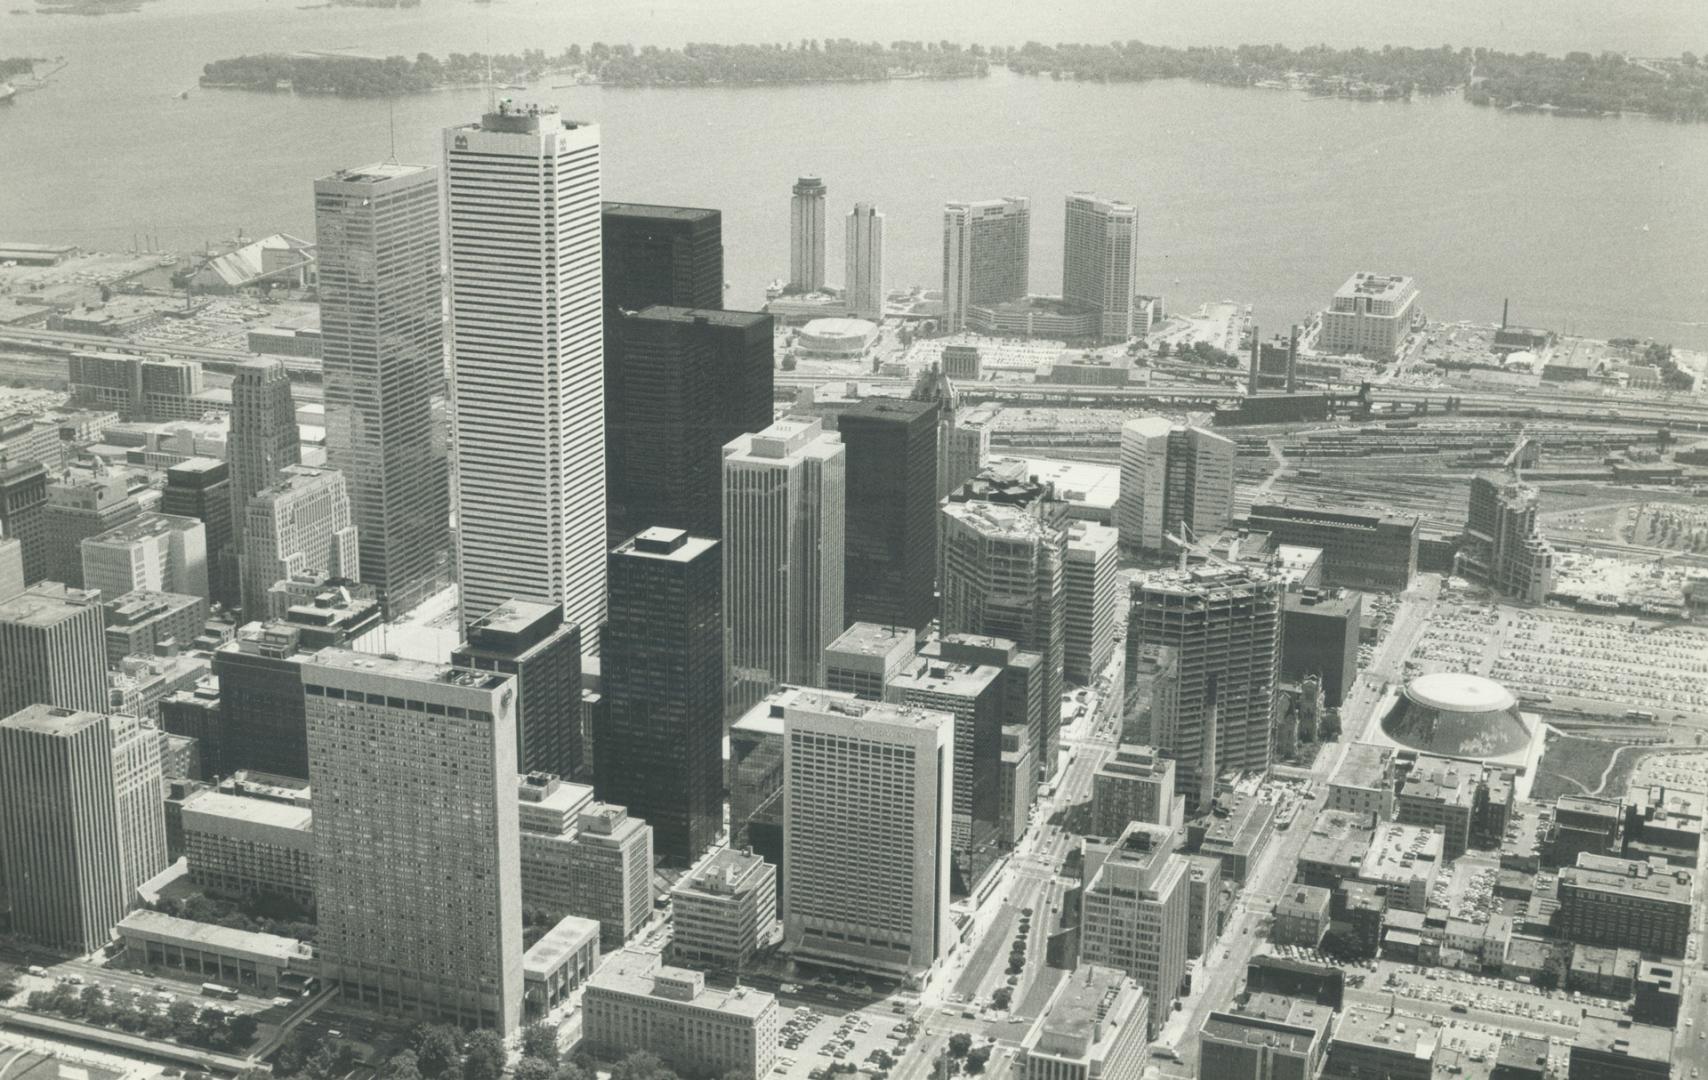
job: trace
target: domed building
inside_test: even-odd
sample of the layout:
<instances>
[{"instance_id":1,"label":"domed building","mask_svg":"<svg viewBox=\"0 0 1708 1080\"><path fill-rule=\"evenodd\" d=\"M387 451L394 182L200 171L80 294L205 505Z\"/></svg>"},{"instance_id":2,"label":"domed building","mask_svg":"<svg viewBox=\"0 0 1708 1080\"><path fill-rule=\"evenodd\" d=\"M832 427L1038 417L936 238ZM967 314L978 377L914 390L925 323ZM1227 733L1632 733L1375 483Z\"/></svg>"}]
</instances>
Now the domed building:
<instances>
[{"instance_id":1,"label":"domed building","mask_svg":"<svg viewBox=\"0 0 1708 1080\"><path fill-rule=\"evenodd\" d=\"M1391 691L1377 709L1378 722L1367 731L1363 741L1392 748L1402 755L1406 752L1512 768L1526 778L1520 786L1526 793L1544 745L1536 716L1523 714L1517 696L1498 683L1485 677L1461 672L1439 672L1418 676L1397 692Z\"/></svg>"}]
</instances>

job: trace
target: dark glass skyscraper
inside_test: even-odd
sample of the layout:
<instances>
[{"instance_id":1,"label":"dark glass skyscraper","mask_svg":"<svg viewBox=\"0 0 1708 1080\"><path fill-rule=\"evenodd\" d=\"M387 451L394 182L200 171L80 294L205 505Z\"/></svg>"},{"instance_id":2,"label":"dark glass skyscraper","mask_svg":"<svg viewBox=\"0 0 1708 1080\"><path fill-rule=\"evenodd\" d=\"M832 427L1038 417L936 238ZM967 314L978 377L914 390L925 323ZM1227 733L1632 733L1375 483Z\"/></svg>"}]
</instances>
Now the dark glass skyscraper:
<instances>
[{"instance_id":1,"label":"dark glass skyscraper","mask_svg":"<svg viewBox=\"0 0 1708 1080\"><path fill-rule=\"evenodd\" d=\"M847 454L846 570L844 580L845 620L924 629L934 616L933 586L937 555L937 407L936 403L875 397L863 399L841 413L836 424Z\"/></svg>"},{"instance_id":2,"label":"dark glass skyscraper","mask_svg":"<svg viewBox=\"0 0 1708 1080\"><path fill-rule=\"evenodd\" d=\"M11 465L0 459L0 534L19 540L22 547L24 582L29 584L39 581L46 575L50 560L47 508L48 473L44 466L32 460Z\"/></svg>"},{"instance_id":3,"label":"dark glass skyscraper","mask_svg":"<svg viewBox=\"0 0 1708 1080\"><path fill-rule=\"evenodd\" d=\"M229 607L237 607L240 601L237 555L232 546L233 533L231 487L228 464L216 458L191 458L168 468L160 509L162 513L200 520L204 526L211 597Z\"/></svg>"},{"instance_id":4,"label":"dark glass skyscraper","mask_svg":"<svg viewBox=\"0 0 1708 1080\"><path fill-rule=\"evenodd\" d=\"M690 863L716 839L722 824L723 657L721 558L718 542L673 529L647 529L610 552L608 617L602 637L601 682L609 710L594 739L596 793L602 801L619 804L653 826L655 853L673 862Z\"/></svg>"},{"instance_id":5,"label":"dark glass skyscraper","mask_svg":"<svg viewBox=\"0 0 1708 1080\"><path fill-rule=\"evenodd\" d=\"M512 599L471 624L465 642L451 654L452 666L498 672L516 676L518 773L544 772L572 779L580 769L583 757L580 733L581 696L581 635L577 624L564 622L562 606Z\"/></svg>"}]
</instances>

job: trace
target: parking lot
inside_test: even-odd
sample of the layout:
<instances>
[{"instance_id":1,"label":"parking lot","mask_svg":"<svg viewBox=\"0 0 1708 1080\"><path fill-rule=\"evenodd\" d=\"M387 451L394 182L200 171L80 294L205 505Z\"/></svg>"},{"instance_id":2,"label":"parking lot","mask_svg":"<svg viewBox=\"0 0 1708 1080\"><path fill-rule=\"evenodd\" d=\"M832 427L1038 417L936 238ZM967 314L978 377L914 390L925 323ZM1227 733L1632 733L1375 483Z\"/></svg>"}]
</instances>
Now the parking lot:
<instances>
[{"instance_id":1,"label":"parking lot","mask_svg":"<svg viewBox=\"0 0 1708 1080\"><path fill-rule=\"evenodd\" d=\"M911 1010L899 999L839 1016L808 1005L785 1009L778 1064L773 1071L776 1076L822 1080L835 1065L845 1072L850 1065L882 1078L917 1037L918 1025L908 1014Z\"/></svg>"}]
</instances>

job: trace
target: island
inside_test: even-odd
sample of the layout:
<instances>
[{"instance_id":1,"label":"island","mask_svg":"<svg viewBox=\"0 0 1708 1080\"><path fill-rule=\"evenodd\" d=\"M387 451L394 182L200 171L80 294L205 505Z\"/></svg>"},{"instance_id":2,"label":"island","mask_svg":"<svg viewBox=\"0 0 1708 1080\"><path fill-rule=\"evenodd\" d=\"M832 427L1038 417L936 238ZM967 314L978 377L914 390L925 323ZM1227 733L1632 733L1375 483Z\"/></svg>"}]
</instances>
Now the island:
<instances>
[{"instance_id":1,"label":"island","mask_svg":"<svg viewBox=\"0 0 1708 1080\"><path fill-rule=\"evenodd\" d=\"M131 13L138 11L147 0L37 0L37 12L44 15L67 14L90 16Z\"/></svg>"}]
</instances>

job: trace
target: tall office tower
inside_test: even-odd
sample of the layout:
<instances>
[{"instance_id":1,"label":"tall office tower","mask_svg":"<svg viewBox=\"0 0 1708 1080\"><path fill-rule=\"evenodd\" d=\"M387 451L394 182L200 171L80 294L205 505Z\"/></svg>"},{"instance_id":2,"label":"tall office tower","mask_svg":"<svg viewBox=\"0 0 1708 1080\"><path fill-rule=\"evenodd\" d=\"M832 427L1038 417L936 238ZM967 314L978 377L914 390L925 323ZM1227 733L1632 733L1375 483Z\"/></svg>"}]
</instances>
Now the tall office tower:
<instances>
[{"instance_id":1,"label":"tall office tower","mask_svg":"<svg viewBox=\"0 0 1708 1080\"><path fill-rule=\"evenodd\" d=\"M615 314L607 323L620 348L621 398L607 414L610 526L633 525L636 529L660 526L684 529L713 539L721 535L720 478L722 447L742 434L759 431L771 423L773 410L773 319L767 314L651 305L637 313Z\"/></svg>"},{"instance_id":2,"label":"tall office tower","mask_svg":"<svg viewBox=\"0 0 1708 1080\"><path fill-rule=\"evenodd\" d=\"M784 710L784 898L785 948L798 959L853 967L907 980L922 977L950 948L950 885L954 720L949 714L908 707L804 694Z\"/></svg>"},{"instance_id":3,"label":"tall office tower","mask_svg":"<svg viewBox=\"0 0 1708 1080\"><path fill-rule=\"evenodd\" d=\"M1101 313L1101 338L1106 341L1122 342L1135 335L1135 288L1137 276L1136 210L1132 205L1081 192L1068 195L1066 202L1062 296L1065 301L1096 309Z\"/></svg>"},{"instance_id":4,"label":"tall office tower","mask_svg":"<svg viewBox=\"0 0 1708 1080\"><path fill-rule=\"evenodd\" d=\"M259 359L236 364L233 377L231 418L226 452L231 484L233 542L239 553L246 528L246 510L250 497L273 484L281 470L301 462L300 438L289 376L282 360Z\"/></svg>"},{"instance_id":5,"label":"tall office tower","mask_svg":"<svg viewBox=\"0 0 1708 1080\"><path fill-rule=\"evenodd\" d=\"M1027 745L1024 756L1033 762L1034 772L1029 776L1034 780L1039 766L1036 748L1044 744L1046 737L1046 666L1042 655L1034 651L1023 651L1012 640L976 634L947 633L934 645L925 647L928 655L934 647L936 656L949 663L994 667L1002 672L1002 724L1005 731L1016 727L1024 731ZM1031 801L1029 785L1027 807Z\"/></svg>"},{"instance_id":6,"label":"tall office tower","mask_svg":"<svg viewBox=\"0 0 1708 1080\"><path fill-rule=\"evenodd\" d=\"M1150 1020L1150 1035L1153 1039L1170 1012L1186 973L1190 883L1186 860L1173 852L1177 829L1133 821L1129 824L1086 889L1083 905L1079 963L1117 968L1135 978L1155 1004Z\"/></svg>"},{"instance_id":7,"label":"tall office tower","mask_svg":"<svg viewBox=\"0 0 1708 1080\"><path fill-rule=\"evenodd\" d=\"M1152 1005L1143 988L1122 971L1093 965L1079 968L1061 980L1023 1038L1014 1062L1014 1080L1125 1080L1143 1073Z\"/></svg>"},{"instance_id":8,"label":"tall office tower","mask_svg":"<svg viewBox=\"0 0 1708 1080\"><path fill-rule=\"evenodd\" d=\"M453 666L513 675L516 681L517 771L524 774L539 772L567 778L575 777L584 763L580 724L582 663L581 631L574 623L565 623L561 606L511 599L470 624L465 641L450 655Z\"/></svg>"},{"instance_id":9,"label":"tall office tower","mask_svg":"<svg viewBox=\"0 0 1708 1080\"><path fill-rule=\"evenodd\" d=\"M521 1020L523 995L521 894L515 762L515 681L509 676L325 648L303 664L311 787L314 793L314 870L321 976L347 998L379 1010L512 1032Z\"/></svg>"},{"instance_id":10,"label":"tall office tower","mask_svg":"<svg viewBox=\"0 0 1708 1080\"><path fill-rule=\"evenodd\" d=\"M99 596L52 582L41 582L8 599L0 600L0 716L9 715L33 704L44 704L72 710L107 712L108 702L105 661L104 615Z\"/></svg>"},{"instance_id":11,"label":"tall office tower","mask_svg":"<svg viewBox=\"0 0 1708 1080\"><path fill-rule=\"evenodd\" d=\"M818 684L823 650L843 631L846 474L844 449L837 434L824 431L821 420L780 420L758 433L740 436L724 447L723 479L724 630L727 650L725 716L732 721L781 683Z\"/></svg>"},{"instance_id":12,"label":"tall office tower","mask_svg":"<svg viewBox=\"0 0 1708 1080\"><path fill-rule=\"evenodd\" d=\"M554 109L503 103L479 121L444 132L451 317L451 349L462 618L465 626L512 597L562 604L566 620L591 630L604 618L605 502L600 210L600 139L597 125L562 119ZM591 631L582 639L584 651L593 648Z\"/></svg>"},{"instance_id":13,"label":"tall office tower","mask_svg":"<svg viewBox=\"0 0 1708 1080\"><path fill-rule=\"evenodd\" d=\"M1172 549L1167 537L1180 534L1183 521L1193 534L1207 539L1230 522L1233 511L1234 467L1235 448L1229 439L1199 427L1177 425L1162 417L1146 417L1125 422L1121 431L1120 482L1116 519L1122 552L1158 556Z\"/></svg>"},{"instance_id":14,"label":"tall office tower","mask_svg":"<svg viewBox=\"0 0 1708 1080\"><path fill-rule=\"evenodd\" d=\"M243 768L303 779L309 772L305 691L303 687L302 664L310 655L304 648L300 629L276 623L252 623L240 629L235 639L214 651L211 669L218 680L223 759L229 773Z\"/></svg>"},{"instance_id":15,"label":"tall office tower","mask_svg":"<svg viewBox=\"0 0 1708 1080\"><path fill-rule=\"evenodd\" d=\"M845 298L851 315L859 318L881 323L884 314L885 290L884 267L884 231L885 215L868 203L856 203L846 218L845 269Z\"/></svg>"},{"instance_id":16,"label":"tall office tower","mask_svg":"<svg viewBox=\"0 0 1708 1080\"><path fill-rule=\"evenodd\" d=\"M916 635L912 629L866 622L854 622L826 648L823 659L825 687L830 690L851 693L866 700L882 701L890 681L909 667L915 656Z\"/></svg>"},{"instance_id":17,"label":"tall office tower","mask_svg":"<svg viewBox=\"0 0 1708 1080\"><path fill-rule=\"evenodd\" d=\"M241 602L237 553L234 549L230 469L226 462L215 458L196 457L171 465L167 470L167 480L159 506L160 512L173 516L193 518L202 522L205 532L210 598L229 607L236 608Z\"/></svg>"},{"instance_id":18,"label":"tall office tower","mask_svg":"<svg viewBox=\"0 0 1708 1080\"><path fill-rule=\"evenodd\" d=\"M77 588L84 588L81 545L84 540L97 536L140 515L141 505L129 494L125 476L99 475L86 479L68 479L49 484L46 514L50 559L46 577Z\"/></svg>"},{"instance_id":19,"label":"tall office tower","mask_svg":"<svg viewBox=\"0 0 1708 1080\"><path fill-rule=\"evenodd\" d=\"M952 333L965 328L970 306L1020 299L1027 295L1029 284L1029 250L1030 218L1029 199L1022 197L1007 197L993 200L948 202L944 212L943 268L944 328Z\"/></svg>"},{"instance_id":20,"label":"tall office tower","mask_svg":"<svg viewBox=\"0 0 1708 1080\"><path fill-rule=\"evenodd\" d=\"M608 308L635 312L656 304L701 309L721 309L724 285L721 215L719 210L608 201L601 204L603 299Z\"/></svg>"},{"instance_id":21,"label":"tall office tower","mask_svg":"<svg viewBox=\"0 0 1708 1080\"><path fill-rule=\"evenodd\" d=\"M206 598L209 594L208 560L205 527L197 519L150 512L133 518L80 544L84 586L111 599L136 590L182 593Z\"/></svg>"},{"instance_id":22,"label":"tall office tower","mask_svg":"<svg viewBox=\"0 0 1708 1080\"><path fill-rule=\"evenodd\" d=\"M621 804L653 825L655 851L674 862L691 863L714 842L722 827L723 637L720 552L718 542L671 529L647 529L613 550L609 557L609 615L603 631L600 665L603 690L608 706L604 727L595 732L595 786L601 800Z\"/></svg>"},{"instance_id":23,"label":"tall office tower","mask_svg":"<svg viewBox=\"0 0 1708 1080\"><path fill-rule=\"evenodd\" d=\"M1038 766L1046 777L1054 774L1058 753L1065 652L1066 620L1065 550L1067 533L1064 504L1043 498L1028 507L979 501L947 502L942 510L941 628L944 634L973 634L1006 639L1043 657L1042 715L1034 747Z\"/></svg>"},{"instance_id":24,"label":"tall office tower","mask_svg":"<svg viewBox=\"0 0 1708 1080\"><path fill-rule=\"evenodd\" d=\"M0 533L18 540L22 549L25 584L31 584L46 578L51 558L51 539L47 530L48 472L42 465L33 461L12 464L0 458Z\"/></svg>"},{"instance_id":25,"label":"tall office tower","mask_svg":"<svg viewBox=\"0 0 1708 1080\"><path fill-rule=\"evenodd\" d=\"M936 612L933 591L937 552L937 405L910 400L868 397L841 412L836 424L846 450L847 478L844 597L844 623L863 621L924 630Z\"/></svg>"},{"instance_id":26,"label":"tall office tower","mask_svg":"<svg viewBox=\"0 0 1708 1080\"><path fill-rule=\"evenodd\" d=\"M1257 771L1269 768L1276 682L1280 670L1283 578L1266 570L1243 565L1159 572L1132 583L1128 638L1138 646L1158 645L1172 648L1179 663L1170 714L1153 718L1151 742L1177 763L1177 787L1194 807L1209 803L1215 779L1222 771Z\"/></svg>"},{"instance_id":27,"label":"tall office tower","mask_svg":"<svg viewBox=\"0 0 1708 1080\"><path fill-rule=\"evenodd\" d=\"M159 732L138 718L35 704L0 719L0 876L9 886L14 930L43 944L88 953L109 943L113 926L138 903L135 889L167 865Z\"/></svg>"},{"instance_id":28,"label":"tall office tower","mask_svg":"<svg viewBox=\"0 0 1708 1080\"><path fill-rule=\"evenodd\" d=\"M256 493L247 503L241 562L242 605L246 620L267 617L269 592L275 582L305 573L358 580L360 538L352 512L343 472L294 464L281 472L272 484Z\"/></svg>"},{"instance_id":29,"label":"tall office tower","mask_svg":"<svg viewBox=\"0 0 1708 1080\"><path fill-rule=\"evenodd\" d=\"M1090 522L1076 522L1070 527L1064 565L1064 578L1066 597L1066 633L1064 647L1064 673L1067 680L1087 685L1102 672L1113 653L1117 602L1120 584L1118 561L1118 533L1116 529Z\"/></svg>"},{"instance_id":30,"label":"tall office tower","mask_svg":"<svg viewBox=\"0 0 1708 1080\"><path fill-rule=\"evenodd\" d=\"M439 170L431 166L384 163L341 171L315 180L316 233L328 463L344 473L355 524L361 536L360 580L379 589L389 613L405 612L450 581L449 464L435 447L432 399L444 387Z\"/></svg>"},{"instance_id":31,"label":"tall office tower","mask_svg":"<svg viewBox=\"0 0 1708 1080\"><path fill-rule=\"evenodd\" d=\"M1499 481L1480 476L1472 479L1464 536L1456 558L1455 572L1501 593L1529 603L1541 603L1552 588L1555 552L1538 527L1539 492L1529 484L1503 479Z\"/></svg>"},{"instance_id":32,"label":"tall office tower","mask_svg":"<svg viewBox=\"0 0 1708 1080\"><path fill-rule=\"evenodd\" d=\"M798 179L792 188L791 219L790 287L794 292L809 293L824 290L826 259L825 208L826 189L821 179L815 176L803 176Z\"/></svg>"},{"instance_id":33,"label":"tall office tower","mask_svg":"<svg viewBox=\"0 0 1708 1080\"><path fill-rule=\"evenodd\" d=\"M1351 276L1336 293L1321 317L1322 328L1317 344L1319 352L1358 354L1381 360L1394 360L1410 328L1413 310L1419 292L1414 279L1408 277L1379 275L1361 271Z\"/></svg>"},{"instance_id":34,"label":"tall office tower","mask_svg":"<svg viewBox=\"0 0 1708 1080\"><path fill-rule=\"evenodd\" d=\"M25 585L23 550L22 543L13 537L0 535L0 602L9 599L24 591Z\"/></svg>"}]
</instances>

